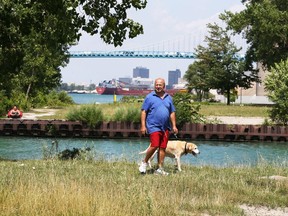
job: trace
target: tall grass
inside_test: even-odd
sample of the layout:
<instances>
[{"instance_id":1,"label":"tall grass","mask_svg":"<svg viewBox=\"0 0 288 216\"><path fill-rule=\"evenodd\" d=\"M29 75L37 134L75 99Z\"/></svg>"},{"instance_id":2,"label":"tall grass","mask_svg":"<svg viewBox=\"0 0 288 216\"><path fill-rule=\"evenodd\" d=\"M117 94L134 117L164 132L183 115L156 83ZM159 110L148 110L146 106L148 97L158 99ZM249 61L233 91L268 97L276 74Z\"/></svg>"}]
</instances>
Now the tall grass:
<instances>
[{"instance_id":1,"label":"tall grass","mask_svg":"<svg viewBox=\"0 0 288 216\"><path fill-rule=\"evenodd\" d=\"M268 112L272 107L246 105L242 106L236 105L232 105L228 106L224 104L201 104L200 110L200 114L207 116L229 116L252 117L259 117L268 118ZM105 121L111 121L116 119L120 119L122 115L125 115L126 111L130 107L132 107L140 112L142 103L116 103L114 104L103 104L97 105L103 112L103 117ZM44 116L40 119L67 119L67 115L71 110L71 108L66 110L62 109L57 110L56 114L52 116ZM78 106L70 106L73 107L77 107L88 106L86 105L82 105ZM133 116L138 117L137 115L136 114Z\"/></svg>"},{"instance_id":2,"label":"tall grass","mask_svg":"<svg viewBox=\"0 0 288 216\"><path fill-rule=\"evenodd\" d=\"M115 112L112 118L115 121L135 122L140 122L140 115L141 111L139 107L132 104L129 105L131 106L124 106L126 107L120 106L122 107L117 107Z\"/></svg>"},{"instance_id":3,"label":"tall grass","mask_svg":"<svg viewBox=\"0 0 288 216\"><path fill-rule=\"evenodd\" d=\"M78 107L74 107L66 114L66 118L67 120L76 121L81 121L87 124L90 128L94 128L100 125L104 118L103 111L98 105L90 104L88 105L83 105Z\"/></svg>"},{"instance_id":4,"label":"tall grass","mask_svg":"<svg viewBox=\"0 0 288 216\"><path fill-rule=\"evenodd\" d=\"M184 171L180 173L175 172L172 165L165 165L170 176L156 176L152 174L139 175L137 164L124 161L108 162L104 160L93 161L69 160L71 161L45 160L41 161L20 161L14 162L0 161L0 215L106 215L115 215L119 216L136 215L237 215L243 215L243 211L239 208L239 204L258 205L273 207L288 207L288 181L280 181L261 179L260 176L279 175L288 175L286 166L263 163L255 167L235 167L223 168L183 166Z\"/></svg>"}]
</instances>

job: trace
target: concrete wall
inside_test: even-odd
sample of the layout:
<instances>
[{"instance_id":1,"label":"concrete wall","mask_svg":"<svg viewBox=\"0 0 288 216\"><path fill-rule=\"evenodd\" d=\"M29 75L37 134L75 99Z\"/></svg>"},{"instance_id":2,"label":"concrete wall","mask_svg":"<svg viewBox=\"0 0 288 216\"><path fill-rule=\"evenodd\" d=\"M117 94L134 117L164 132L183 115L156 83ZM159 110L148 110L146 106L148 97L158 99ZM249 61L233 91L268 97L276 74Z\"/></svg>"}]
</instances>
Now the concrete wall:
<instances>
[{"instance_id":1,"label":"concrete wall","mask_svg":"<svg viewBox=\"0 0 288 216\"><path fill-rule=\"evenodd\" d=\"M42 137L72 137L95 138L103 139L104 138L111 138L115 139L124 138L138 138L142 137L140 130L140 123L118 122L103 122L97 127L93 129L90 128L82 122L72 121L50 120L44 120L36 121L32 120L2 119L0 122L0 136L19 136ZM282 126L250 125L226 124L206 124L186 123L179 132L178 138L185 140L213 140L236 141L288 141L288 127ZM171 135L171 139L175 139L174 135Z\"/></svg>"}]
</instances>

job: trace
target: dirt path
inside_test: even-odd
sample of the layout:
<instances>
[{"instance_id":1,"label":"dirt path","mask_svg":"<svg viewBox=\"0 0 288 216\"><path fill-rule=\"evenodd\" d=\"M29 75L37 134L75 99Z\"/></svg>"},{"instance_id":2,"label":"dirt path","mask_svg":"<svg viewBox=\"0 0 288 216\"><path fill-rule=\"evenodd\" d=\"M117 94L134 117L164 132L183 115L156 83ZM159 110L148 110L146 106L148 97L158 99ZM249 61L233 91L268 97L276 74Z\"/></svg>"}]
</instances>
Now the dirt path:
<instances>
[{"instance_id":1,"label":"dirt path","mask_svg":"<svg viewBox=\"0 0 288 216\"><path fill-rule=\"evenodd\" d=\"M245 117L227 116L209 116L208 119L215 120L215 119L220 121L225 124L237 124L246 125L244 124L251 125L262 125L264 123L265 119L266 118L260 117Z\"/></svg>"},{"instance_id":2,"label":"dirt path","mask_svg":"<svg viewBox=\"0 0 288 216\"><path fill-rule=\"evenodd\" d=\"M263 124L265 119L261 117L245 117L225 116L209 116L208 119L212 120L216 120L223 123L224 124L232 124L251 125L261 125ZM29 112L24 112L23 115L22 119L33 119L33 120L37 119L41 119L42 116L51 116L55 114L57 110L58 109L48 109L42 108L44 109L34 109Z\"/></svg>"},{"instance_id":3,"label":"dirt path","mask_svg":"<svg viewBox=\"0 0 288 216\"><path fill-rule=\"evenodd\" d=\"M51 116L55 114L57 110L55 109L47 109L43 108L45 109L34 109L29 112L24 112L23 115L22 119L31 119L35 120L40 118L41 119L40 117L47 116Z\"/></svg>"},{"instance_id":4,"label":"dirt path","mask_svg":"<svg viewBox=\"0 0 288 216\"><path fill-rule=\"evenodd\" d=\"M240 208L243 209L244 212L246 216L287 216L288 214L288 208L281 208L271 209L267 207L263 206L261 206L255 207L257 206L240 205Z\"/></svg>"}]
</instances>

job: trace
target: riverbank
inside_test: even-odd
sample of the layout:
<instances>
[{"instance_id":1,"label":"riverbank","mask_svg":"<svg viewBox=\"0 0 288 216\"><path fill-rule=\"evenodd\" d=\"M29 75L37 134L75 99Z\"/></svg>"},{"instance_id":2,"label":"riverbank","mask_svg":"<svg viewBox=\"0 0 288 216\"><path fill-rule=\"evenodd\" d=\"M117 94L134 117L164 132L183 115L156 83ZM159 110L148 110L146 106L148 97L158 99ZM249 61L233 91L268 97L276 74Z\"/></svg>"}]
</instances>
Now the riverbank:
<instances>
[{"instance_id":1,"label":"riverbank","mask_svg":"<svg viewBox=\"0 0 288 216\"><path fill-rule=\"evenodd\" d=\"M264 123L265 119L266 118L260 117L247 117L229 116L208 116L207 118L211 120L215 120L220 123L226 124L230 124L249 125L261 125ZM44 116L46 120L49 116L53 116L57 113L58 109L48 109L42 108L44 109L33 109L29 112L25 112L23 115L22 119L27 119L38 120L43 119Z\"/></svg>"}]
</instances>

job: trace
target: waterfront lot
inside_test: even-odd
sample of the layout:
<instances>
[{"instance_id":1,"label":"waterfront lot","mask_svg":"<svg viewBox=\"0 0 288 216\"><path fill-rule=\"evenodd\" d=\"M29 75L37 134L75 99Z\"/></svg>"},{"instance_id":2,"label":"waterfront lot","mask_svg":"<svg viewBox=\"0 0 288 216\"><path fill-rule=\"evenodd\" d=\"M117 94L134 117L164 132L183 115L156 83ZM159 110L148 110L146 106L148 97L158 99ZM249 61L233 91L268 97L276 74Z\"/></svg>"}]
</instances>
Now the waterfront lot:
<instances>
[{"instance_id":1,"label":"waterfront lot","mask_svg":"<svg viewBox=\"0 0 288 216\"><path fill-rule=\"evenodd\" d=\"M201 106L200 113L207 117L211 119L218 119L224 123L231 124L261 124L265 118L268 118L268 111L272 108L268 106L257 106L247 105L243 106L237 105L232 105L228 106L223 104L203 104ZM41 109L34 109L28 112L24 113L23 118L26 119L65 119L65 115L70 111L71 107L66 107L68 108L52 109L45 108ZM117 104L99 104L99 106L103 108L103 111L106 116L110 116L114 113L116 108L122 107L123 109L132 106L129 104L115 103ZM135 106L141 109L141 104L137 104L137 103L132 105Z\"/></svg>"}]
</instances>

